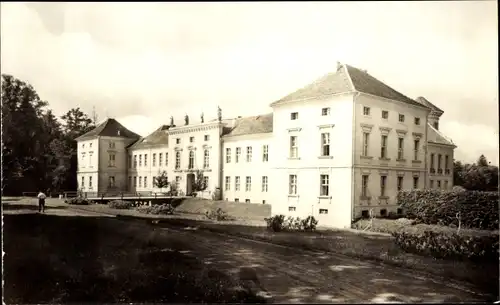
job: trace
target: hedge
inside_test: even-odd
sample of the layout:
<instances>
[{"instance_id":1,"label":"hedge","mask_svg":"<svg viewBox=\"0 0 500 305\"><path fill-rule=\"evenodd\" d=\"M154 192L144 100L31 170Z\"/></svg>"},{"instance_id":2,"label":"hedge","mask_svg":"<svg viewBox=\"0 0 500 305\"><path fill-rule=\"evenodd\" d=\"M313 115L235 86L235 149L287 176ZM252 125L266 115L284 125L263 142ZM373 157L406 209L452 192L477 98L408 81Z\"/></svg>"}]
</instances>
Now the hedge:
<instances>
[{"instance_id":1,"label":"hedge","mask_svg":"<svg viewBox=\"0 0 500 305\"><path fill-rule=\"evenodd\" d=\"M286 219L284 215L276 215L269 218L265 218L266 223L268 229L275 232L288 231L309 231L307 232L315 231L317 226L318 222L313 216L309 216L304 219L298 217L294 218L290 216Z\"/></svg>"},{"instance_id":2,"label":"hedge","mask_svg":"<svg viewBox=\"0 0 500 305\"><path fill-rule=\"evenodd\" d=\"M133 207L134 206L133 202L121 200L113 200L108 203L108 205L110 208L119 209L129 209Z\"/></svg>"},{"instance_id":3,"label":"hedge","mask_svg":"<svg viewBox=\"0 0 500 305\"><path fill-rule=\"evenodd\" d=\"M430 224L451 225L458 226L459 222L457 215L459 212L461 228L474 228L488 230L498 230L499 226L499 196L498 192L491 192L469 191L462 192L431 190L412 190L398 192L398 203L405 213L407 218L414 219L421 223Z\"/></svg>"},{"instance_id":4,"label":"hedge","mask_svg":"<svg viewBox=\"0 0 500 305\"><path fill-rule=\"evenodd\" d=\"M68 199L65 200L65 203L73 205L88 205L94 203L94 202L89 200L85 198L81 198L77 197L76 198L72 198Z\"/></svg>"},{"instance_id":5,"label":"hedge","mask_svg":"<svg viewBox=\"0 0 500 305\"><path fill-rule=\"evenodd\" d=\"M157 215L172 215L174 212L174 207L170 204L160 204L162 205L145 206L141 206L137 208L137 211L141 212L141 213Z\"/></svg>"},{"instance_id":6,"label":"hedge","mask_svg":"<svg viewBox=\"0 0 500 305\"><path fill-rule=\"evenodd\" d=\"M447 234L430 231L417 234L405 232L394 232L395 241L397 245L407 252L438 258L467 260L478 261L497 261L499 256L499 238L498 234L493 234L480 236L462 235L456 233L452 234Z\"/></svg>"}]
</instances>

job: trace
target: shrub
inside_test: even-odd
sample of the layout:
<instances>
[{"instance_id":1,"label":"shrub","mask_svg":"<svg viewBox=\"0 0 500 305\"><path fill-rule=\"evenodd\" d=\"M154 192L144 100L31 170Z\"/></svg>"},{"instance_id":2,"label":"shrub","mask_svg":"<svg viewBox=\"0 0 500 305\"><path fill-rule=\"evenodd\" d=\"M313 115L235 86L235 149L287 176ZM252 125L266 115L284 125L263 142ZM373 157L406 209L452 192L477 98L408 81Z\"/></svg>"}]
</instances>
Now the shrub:
<instances>
[{"instance_id":1,"label":"shrub","mask_svg":"<svg viewBox=\"0 0 500 305\"><path fill-rule=\"evenodd\" d=\"M129 201L119 200L113 200L108 203L108 205L110 208L119 209L130 209L133 205L133 203Z\"/></svg>"},{"instance_id":2,"label":"shrub","mask_svg":"<svg viewBox=\"0 0 500 305\"><path fill-rule=\"evenodd\" d=\"M395 238L396 244L407 252L431 256L436 258L455 259L465 259L477 261L493 261L498 260L499 238L498 234L493 234L480 236L452 234L441 233L430 231L424 231L426 232L414 234L406 232L393 232L392 234Z\"/></svg>"},{"instance_id":3,"label":"shrub","mask_svg":"<svg viewBox=\"0 0 500 305\"><path fill-rule=\"evenodd\" d=\"M208 219L220 221L226 221L234 219L231 217L224 211L220 208L219 208L216 210L207 211L205 214Z\"/></svg>"},{"instance_id":4,"label":"shrub","mask_svg":"<svg viewBox=\"0 0 500 305\"><path fill-rule=\"evenodd\" d=\"M174 212L174 207L170 204L160 204L162 205L145 206L141 206L137 208L137 211L141 212L141 213L157 215L172 215Z\"/></svg>"},{"instance_id":5,"label":"shrub","mask_svg":"<svg viewBox=\"0 0 500 305\"><path fill-rule=\"evenodd\" d=\"M461 227L491 230L497 230L499 227L499 192L461 191L462 192L451 191L428 190L412 190L398 192L398 202L406 213L406 217L428 224L459 225L458 214L460 217Z\"/></svg>"},{"instance_id":6,"label":"shrub","mask_svg":"<svg viewBox=\"0 0 500 305\"><path fill-rule=\"evenodd\" d=\"M312 231L316 230L316 225L317 227L318 222L313 216L309 216L305 219L301 219L298 217L294 218L289 216L286 220L284 215L276 215L269 218L264 218L267 224L267 228L275 232L286 231Z\"/></svg>"},{"instance_id":7,"label":"shrub","mask_svg":"<svg viewBox=\"0 0 500 305\"><path fill-rule=\"evenodd\" d=\"M93 202L85 198L81 198L78 197L74 198L70 198L65 200L65 203L72 205L88 205L93 203Z\"/></svg>"}]
</instances>

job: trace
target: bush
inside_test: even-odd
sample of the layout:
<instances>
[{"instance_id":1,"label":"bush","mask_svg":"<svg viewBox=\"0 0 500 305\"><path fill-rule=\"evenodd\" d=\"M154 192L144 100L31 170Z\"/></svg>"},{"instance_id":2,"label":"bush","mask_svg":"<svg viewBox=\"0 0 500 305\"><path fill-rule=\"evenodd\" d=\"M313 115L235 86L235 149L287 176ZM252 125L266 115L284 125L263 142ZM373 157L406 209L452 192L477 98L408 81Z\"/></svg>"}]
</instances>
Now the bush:
<instances>
[{"instance_id":1,"label":"bush","mask_svg":"<svg viewBox=\"0 0 500 305\"><path fill-rule=\"evenodd\" d=\"M482 229L489 230L497 230L499 227L499 192L461 191L463 192L432 190L412 190L398 192L398 202L405 211L406 217L428 224L437 224L458 226L459 222L457 216L458 212L460 216L461 227Z\"/></svg>"},{"instance_id":2,"label":"bush","mask_svg":"<svg viewBox=\"0 0 500 305\"><path fill-rule=\"evenodd\" d=\"M77 197L78 198L73 198L65 199L65 201L64 202L71 205L88 205L93 203L93 202L85 198L81 198Z\"/></svg>"},{"instance_id":3,"label":"bush","mask_svg":"<svg viewBox=\"0 0 500 305\"><path fill-rule=\"evenodd\" d=\"M224 221L233 220L233 218L231 217L224 211L220 208L219 208L216 210L207 211L205 214L208 219L220 221Z\"/></svg>"},{"instance_id":4,"label":"bush","mask_svg":"<svg viewBox=\"0 0 500 305\"><path fill-rule=\"evenodd\" d=\"M129 201L119 200L113 200L108 203L108 205L110 208L119 209L129 209L133 207L133 203Z\"/></svg>"},{"instance_id":5,"label":"bush","mask_svg":"<svg viewBox=\"0 0 500 305\"><path fill-rule=\"evenodd\" d=\"M453 234L439 233L431 231L424 231L426 232L415 234L404 232L393 232L392 234L395 238L396 244L407 252L431 256L436 258L455 259L465 259L477 261L494 261L498 260L499 242L499 236L495 234L479 236Z\"/></svg>"},{"instance_id":6,"label":"bush","mask_svg":"<svg viewBox=\"0 0 500 305\"><path fill-rule=\"evenodd\" d=\"M137 211L141 212L141 213L157 215L173 215L174 211L174 207L170 204L160 204L162 205L145 206L141 206L137 208Z\"/></svg>"},{"instance_id":7,"label":"bush","mask_svg":"<svg viewBox=\"0 0 500 305\"><path fill-rule=\"evenodd\" d=\"M312 231L316 230L318 222L313 216L309 216L305 219L301 219L298 217L294 218L289 216L286 220L284 215L276 215L269 218L264 218L267 224L267 228L275 232L286 231Z\"/></svg>"}]
</instances>

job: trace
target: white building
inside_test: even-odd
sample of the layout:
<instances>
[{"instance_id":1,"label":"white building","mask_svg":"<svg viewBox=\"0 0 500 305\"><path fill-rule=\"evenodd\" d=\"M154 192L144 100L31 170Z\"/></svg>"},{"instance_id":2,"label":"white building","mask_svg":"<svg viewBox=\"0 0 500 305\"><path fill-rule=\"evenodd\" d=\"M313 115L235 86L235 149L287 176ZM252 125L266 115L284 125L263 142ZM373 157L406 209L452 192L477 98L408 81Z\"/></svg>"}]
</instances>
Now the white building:
<instances>
[{"instance_id":1,"label":"white building","mask_svg":"<svg viewBox=\"0 0 500 305\"><path fill-rule=\"evenodd\" d=\"M271 204L273 213L303 217L314 215L322 225L336 227L350 227L352 220L371 211L377 215L398 212L396 197L398 189L429 188L451 189L453 185L453 153L456 146L439 131L439 118L444 112L422 97L411 99L393 89L362 70L339 63L336 70L311 84L271 104L273 113L257 116L222 120L220 112L216 120L190 125L186 119L183 126L164 125L150 135L141 139L111 118L89 133L77 139L79 160L78 180L83 191L109 192L113 176L113 190L128 192L161 191L153 185L154 178L165 171L170 181L176 181L178 188L186 194L190 193L195 170L201 169L209 188L200 195L209 199L220 188L220 199L238 202ZM94 146L100 166L91 170L87 166L86 156L93 152L89 147L90 141L97 141ZM115 129L122 130L121 135L112 136L115 132L100 133L111 122ZM115 143L115 151L110 151L106 141ZM90 187L89 178L100 182ZM112 159L116 161L114 167L105 162Z\"/></svg>"}]
</instances>

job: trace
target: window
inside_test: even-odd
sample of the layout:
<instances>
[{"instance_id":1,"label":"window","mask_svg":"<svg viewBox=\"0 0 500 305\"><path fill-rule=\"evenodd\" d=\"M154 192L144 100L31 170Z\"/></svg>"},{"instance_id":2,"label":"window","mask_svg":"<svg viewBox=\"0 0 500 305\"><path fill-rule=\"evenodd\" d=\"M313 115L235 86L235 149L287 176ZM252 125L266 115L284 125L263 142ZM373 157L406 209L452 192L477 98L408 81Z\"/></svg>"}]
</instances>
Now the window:
<instances>
[{"instance_id":1,"label":"window","mask_svg":"<svg viewBox=\"0 0 500 305\"><path fill-rule=\"evenodd\" d=\"M158 166L161 167L163 163L163 155L164 154L160 153L158 155Z\"/></svg>"},{"instance_id":2,"label":"window","mask_svg":"<svg viewBox=\"0 0 500 305\"><path fill-rule=\"evenodd\" d=\"M400 137L399 139L398 137L398 160L403 160L404 158L404 138Z\"/></svg>"},{"instance_id":3,"label":"window","mask_svg":"<svg viewBox=\"0 0 500 305\"><path fill-rule=\"evenodd\" d=\"M135 155L133 156L134 160L133 163L134 163L133 167L136 168L137 168L137 155Z\"/></svg>"},{"instance_id":4,"label":"window","mask_svg":"<svg viewBox=\"0 0 500 305\"><path fill-rule=\"evenodd\" d=\"M389 115L389 112L387 111L382 111L382 118L384 119L388 119Z\"/></svg>"},{"instance_id":5,"label":"window","mask_svg":"<svg viewBox=\"0 0 500 305\"><path fill-rule=\"evenodd\" d=\"M246 162L251 162L252 160L252 147L248 146L246 149Z\"/></svg>"},{"instance_id":6,"label":"window","mask_svg":"<svg viewBox=\"0 0 500 305\"><path fill-rule=\"evenodd\" d=\"M418 140L414 140L414 160L418 160L420 141L421 140L416 139Z\"/></svg>"},{"instance_id":7,"label":"window","mask_svg":"<svg viewBox=\"0 0 500 305\"><path fill-rule=\"evenodd\" d=\"M415 125L420 125L420 118L416 117L415 117L414 121Z\"/></svg>"},{"instance_id":8,"label":"window","mask_svg":"<svg viewBox=\"0 0 500 305\"><path fill-rule=\"evenodd\" d=\"M442 161L442 155L440 154L438 154L438 166L437 164L438 173L442 173L442 167L441 169Z\"/></svg>"},{"instance_id":9,"label":"window","mask_svg":"<svg viewBox=\"0 0 500 305\"><path fill-rule=\"evenodd\" d=\"M85 177L82 176L81 181L81 188L84 189L85 188L84 184L85 186Z\"/></svg>"},{"instance_id":10,"label":"window","mask_svg":"<svg viewBox=\"0 0 500 305\"><path fill-rule=\"evenodd\" d=\"M128 167L131 168L132 168L132 156L130 155L129 154L127 159L128 163Z\"/></svg>"},{"instance_id":11,"label":"window","mask_svg":"<svg viewBox=\"0 0 500 305\"><path fill-rule=\"evenodd\" d=\"M328 214L328 209L319 209L319 214Z\"/></svg>"},{"instance_id":12,"label":"window","mask_svg":"<svg viewBox=\"0 0 500 305\"><path fill-rule=\"evenodd\" d=\"M290 157L293 158L297 158L298 156L298 149L297 136L290 136Z\"/></svg>"},{"instance_id":13,"label":"window","mask_svg":"<svg viewBox=\"0 0 500 305\"><path fill-rule=\"evenodd\" d=\"M139 167L143 166L142 165L142 155L139 155Z\"/></svg>"},{"instance_id":14,"label":"window","mask_svg":"<svg viewBox=\"0 0 500 305\"><path fill-rule=\"evenodd\" d=\"M89 148L92 148L92 144L94 143L89 143Z\"/></svg>"},{"instance_id":15,"label":"window","mask_svg":"<svg viewBox=\"0 0 500 305\"><path fill-rule=\"evenodd\" d=\"M387 158L387 135L382 135L381 138L381 158Z\"/></svg>"},{"instance_id":16,"label":"window","mask_svg":"<svg viewBox=\"0 0 500 305\"><path fill-rule=\"evenodd\" d=\"M144 166L147 166L148 155L146 153L144 156Z\"/></svg>"},{"instance_id":17,"label":"window","mask_svg":"<svg viewBox=\"0 0 500 305\"><path fill-rule=\"evenodd\" d=\"M115 149L116 145L115 146L115 142L111 141L109 143L109 149Z\"/></svg>"},{"instance_id":18,"label":"window","mask_svg":"<svg viewBox=\"0 0 500 305\"><path fill-rule=\"evenodd\" d=\"M381 209L380 212L381 217L382 216L386 216L387 214L387 210L385 209Z\"/></svg>"},{"instance_id":19,"label":"window","mask_svg":"<svg viewBox=\"0 0 500 305\"><path fill-rule=\"evenodd\" d=\"M251 178L252 177L248 176L246 178L246 183L245 190L246 192L250 192L251 190Z\"/></svg>"},{"instance_id":20,"label":"window","mask_svg":"<svg viewBox=\"0 0 500 305\"><path fill-rule=\"evenodd\" d=\"M89 167L92 167L93 152L89 152Z\"/></svg>"},{"instance_id":21,"label":"window","mask_svg":"<svg viewBox=\"0 0 500 305\"><path fill-rule=\"evenodd\" d=\"M403 178L402 176L398 176L397 179L397 190L400 191L403 189Z\"/></svg>"},{"instance_id":22,"label":"window","mask_svg":"<svg viewBox=\"0 0 500 305\"><path fill-rule=\"evenodd\" d=\"M430 180L430 188L433 189L434 187L434 180Z\"/></svg>"},{"instance_id":23,"label":"window","mask_svg":"<svg viewBox=\"0 0 500 305\"><path fill-rule=\"evenodd\" d=\"M419 185L419 177L413 177L413 187L414 189L418 189Z\"/></svg>"},{"instance_id":24,"label":"window","mask_svg":"<svg viewBox=\"0 0 500 305\"><path fill-rule=\"evenodd\" d=\"M250 199L245 199L245 203L250 203Z\"/></svg>"},{"instance_id":25,"label":"window","mask_svg":"<svg viewBox=\"0 0 500 305\"><path fill-rule=\"evenodd\" d=\"M289 195L296 195L297 193L297 175L289 175Z\"/></svg>"},{"instance_id":26,"label":"window","mask_svg":"<svg viewBox=\"0 0 500 305\"><path fill-rule=\"evenodd\" d=\"M85 148L85 144L82 144L82 148Z\"/></svg>"},{"instance_id":27,"label":"window","mask_svg":"<svg viewBox=\"0 0 500 305\"><path fill-rule=\"evenodd\" d=\"M110 153L109 156L109 167L115 167L115 163L116 155L114 153Z\"/></svg>"},{"instance_id":28,"label":"window","mask_svg":"<svg viewBox=\"0 0 500 305\"><path fill-rule=\"evenodd\" d=\"M444 182L444 189L447 190L448 190L448 182L446 179Z\"/></svg>"},{"instance_id":29,"label":"window","mask_svg":"<svg viewBox=\"0 0 500 305\"><path fill-rule=\"evenodd\" d=\"M209 141L210 138L209 135L204 135L204 141Z\"/></svg>"},{"instance_id":30,"label":"window","mask_svg":"<svg viewBox=\"0 0 500 305\"><path fill-rule=\"evenodd\" d=\"M324 156L330 156L330 133L322 133L321 136L321 146L322 144L321 151L321 155Z\"/></svg>"},{"instance_id":31,"label":"window","mask_svg":"<svg viewBox=\"0 0 500 305\"><path fill-rule=\"evenodd\" d=\"M267 192L268 190L268 177L266 176L262 176L262 192Z\"/></svg>"},{"instance_id":32,"label":"window","mask_svg":"<svg viewBox=\"0 0 500 305\"><path fill-rule=\"evenodd\" d=\"M362 210L362 217L364 218L368 218L369 216L369 211L367 210Z\"/></svg>"},{"instance_id":33,"label":"window","mask_svg":"<svg viewBox=\"0 0 500 305\"><path fill-rule=\"evenodd\" d=\"M385 196L386 192L386 186L387 176L381 176L380 179L380 195L381 197Z\"/></svg>"},{"instance_id":34,"label":"window","mask_svg":"<svg viewBox=\"0 0 500 305\"><path fill-rule=\"evenodd\" d=\"M326 108L322 108L322 116L326 116L330 115L330 108L328 107Z\"/></svg>"},{"instance_id":35,"label":"window","mask_svg":"<svg viewBox=\"0 0 500 305\"><path fill-rule=\"evenodd\" d=\"M240 191L240 178L241 177L237 176L235 178L235 191Z\"/></svg>"},{"instance_id":36,"label":"window","mask_svg":"<svg viewBox=\"0 0 500 305\"><path fill-rule=\"evenodd\" d=\"M404 214L403 213L403 209L402 208L398 208L397 210L397 214L400 215Z\"/></svg>"},{"instance_id":37,"label":"window","mask_svg":"<svg viewBox=\"0 0 500 305\"><path fill-rule=\"evenodd\" d=\"M449 174L450 170L449 172L449 156L447 155L445 155L445 165L444 163L445 169L445 174Z\"/></svg>"},{"instance_id":38,"label":"window","mask_svg":"<svg viewBox=\"0 0 500 305\"><path fill-rule=\"evenodd\" d=\"M137 176L134 176L133 179L133 184L134 188L137 187Z\"/></svg>"},{"instance_id":39,"label":"window","mask_svg":"<svg viewBox=\"0 0 500 305\"><path fill-rule=\"evenodd\" d=\"M210 152L209 150L205 150L204 153L204 162L203 166L206 170L207 169L210 167Z\"/></svg>"},{"instance_id":40,"label":"window","mask_svg":"<svg viewBox=\"0 0 500 305\"><path fill-rule=\"evenodd\" d=\"M165 166L168 166L168 152L166 152L165 155Z\"/></svg>"},{"instance_id":41,"label":"window","mask_svg":"<svg viewBox=\"0 0 500 305\"><path fill-rule=\"evenodd\" d=\"M262 200L262 204L266 204L266 200Z\"/></svg>"},{"instance_id":42,"label":"window","mask_svg":"<svg viewBox=\"0 0 500 305\"><path fill-rule=\"evenodd\" d=\"M298 112L295 112L291 113L291 120L297 120L298 118Z\"/></svg>"},{"instance_id":43,"label":"window","mask_svg":"<svg viewBox=\"0 0 500 305\"><path fill-rule=\"evenodd\" d=\"M152 166L155 167L156 165L156 154L155 152L152 156Z\"/></svg>"},{"instance_id":44,"label":"window","mask_svg":"<svg viewBox=\"0 0 500 305\"><path fill-rule=\"evenodd\" d=\"M130 175L128 178L128 189L130 190L132 186L132 178Z\"/></svg>"},{"instance_id":45,"label":"window","mask_svg":"<svg viewBox=\"0 0 500 305\"><path fill-rule=\"evenodd\" d=\"M144 180L144 186L146 189L147 185L147 178L145 175Z\"/></svg>"},{"instance_id":46,"label":"window","mask_svg":"<svg viewBox=\"0 0 500 305\"><path fill-rule=\"evenodd\" d=\"M263 145L263 151L262 149L263 153L263 162L268 162L269 152L268 145Z\"/></svg>"},{"instance_id":47,"label":"window","mask_svg":"<svg viewBox=\"0 0 500 305\"><path fill-rule=\"evenodd\" d=\"M85 153L82 153L82 167L85 167Z\"/></svg>"},{"instance_id":48,"label":"window","mask_svg":"<svg viewBox=\"0 0 500 305\"><path fill-rule=\"evenodd\" d=\"M370 108L368 107L363 107L363 115L368 116L370 115Z\"/></svg>"},{"instance_id":49,"label":"window","mask_svg":"<svg viewBox=\"0 0 500 305\"><path fill-rule=\"evenodd\" d=\"M194 143L195 138L194 137L190 137L189 140L190 143Z\"/></svg>"},{"instance_id":50,"label":"window","mask_svg":"<svg viewBox=\"0 0 500 305\"><path fill-rule=\"evenodd\" d=\"M189 153L189 160L188 167L189 169L193 169L194 168L195 158L195 153L192 149Z\"/></svg>"},{"instance_id":51,"label":"window","mask_svg":"<svg viewBox=\"0 0 500 305\"><path fill-rule=\"evenodd\" d=\"M241 153L241 148L239 147L237 147L236 150L235 163L238 163L240 159Z\"/></svg>"},{"instance_id":52,"label":"window","mask_svg":"<svg viewBox=\"0 0 500 305\"><path fill-rule=\"evenodd\" d=\"M293 212L296 211L296 207L294 207L290 206L289 208L289 212Z\"/></svg>"},{"instance_id":53,"label":"window","mask_svg":"<svg viewBox=\"0 0 500 305\"><path fill-rule=\"evenodd\" d=\"M231 161L231 148L226 148L226 163L230 163Z\"/></svg>"},{"instance_id":54,"label":"window","mask_svg":"<svg viewBox=\"0 0 500 305\"><path fill-rule=\"evenodd\" d=\"M329 175L320 175L320 181L321 185L320 190L320 196L329 196Z\"/></svg>"},{"instance_id":55,"label":"window","mask_svg":"<svg viewBox=\"0 0 500 305\"><path fill-rule=\"evenodd\" d=\"M209 178L208 176L204 176L203 179L203 183L206 188L210 187L209 186Z\"/></svg>"},{"instance_id":56,"label":"window","mask_svg":"<svg viewBox=\"0 0 500 305\"><path fill-rule=\"evenodd\" d=\"M364 132L363 135L363 148L362 155L364 156L368 156L369 142L369 138L370 134L366 132Z\"/></svg>"},{"instance_id":57,"label":"window","mask_svg":"<svg viewBox=\"0 0 500 305\"><path fill-rule=\"evenodd\" d=\"M235 198L234 201L235 202L239 202L239 198Z\"/></svg>"},{"instance_id":58,"label":"window","mask_svg":"<svg viewBox=\"0 0 500 305\"><path fill-rule=\"evenodd\" d=\"M139 187L142 187L142 176L140 176L138 177L139 183Z\"/></svg>"},{"instance_id":59,"label":"window","mask_svg":"<svg viewBox=\"0 0 500 305\"><path fill-rule=\"evenodd\" d=\"M115 188L115 178L114 176L110 176L109 179L109 187L113 188L114 186Z\"/></svg>"},{"instance_id":60,"label":"window","mask_svg":"<svg viewBox=\"0 0 500 305\"><path fill-rule=\"evenodd\" d=\"M180 138L176 138L176 144L180 144L181 143L181 139Z\"/></svg>"},{"instance_id":61,"label":"window","mask_svg":"<svg viewBox=\"0 0 500 305\"><path fill-rule=\"evenodd\" d=\"M362 189L361 196L364 197L368 197L368 175L362 175Z\"/></svg>"},{"instance_id":62,"label":"window","mask_svg":"<svg viewBox=\"0 0 500 305\"><path fill-rule=\"evenodd\" d=\"M435 157L434 153L431 153L430 158L430 172L433 173L435 172L435 167L434 158L435 160L434 156Z\"/></svg>"},{"instance_id":63,"label":"window","mask_svg":"<svg viewBox=\"0 0 500 305\"><path fill-rule=\"evenodd\" d=\"M175 178L175 182L178 187L180 185L181 177L180 176L176 176Z\"/></svg>"},{"instance_id":64,"label":"window","mask_svg":"<svg viewBox=\"0 0 500 305\"><path fill-rule=\"evenodd\" d=\"M434 122L434 124L433 124L435 129L438 130L439 128L439 123L438 122Z\"/></svg>"},{"instance_id":65,"label":"window","mask_svg":"<svg viewBox=\"0 0 500 305\"><path fill-rule=\"evenodd\" d=\"M225 178L225 191L229 191L230 189L230 178L231 177L227 176Z\"/></svg>"},{"instance_id":66,"label":"window","mask_svg":"<svg viewBox=\"0 0 500 305\"><path fill-rule=\"evenodd\" d=\"M441 189L441 181L439 180L437 180L437 188L440 189Z\"/></svg>"},{"instance_id":67,"label":"window","mask_svg":"<svg viewBox=\"0 0 500 305\"><path fill-rule=\"evenodd\" d=\"M179 151L177 151L176 154L175 169L180 169L181 163L181 155Z\"/></svg>"},{"instance_id":68,"label":"window","mask_svg":"<svg viewBox=\"0 0 500 305\"><path fill-rule=\"evenodd\" d=\"M405 122L405 115L401 114L399 114L399 116L398 121L402 123Z\"/></svg>"}]
</instances>

